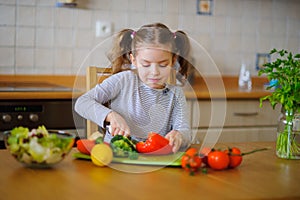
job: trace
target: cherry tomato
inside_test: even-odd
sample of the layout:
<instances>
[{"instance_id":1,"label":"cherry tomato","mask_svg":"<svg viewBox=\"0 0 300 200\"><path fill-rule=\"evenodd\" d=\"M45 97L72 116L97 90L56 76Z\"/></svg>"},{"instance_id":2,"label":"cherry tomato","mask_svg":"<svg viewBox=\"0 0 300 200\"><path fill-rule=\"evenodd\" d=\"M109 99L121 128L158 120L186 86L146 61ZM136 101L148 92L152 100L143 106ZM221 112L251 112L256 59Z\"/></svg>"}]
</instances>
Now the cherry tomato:
<instances>
[{"instance_id":1,"label":"cherry tomato","mask_svg":"<svg viewBox=\"0 0 300 200\"><path fill-rule=\"evenodd\" d=\"M181 159L181 165L183 169L191 173L191 174L198 171L201 166L201 164L202 162L200 157L199 156L195 156L183 155Z\"/></svg>"},{"instance_id":2,"label":"cherry tomato","mask_svg":"<svg viewBox=\"0 0 300 200\"><path fill-rule=\"evenodd\" d=\"M208 165L213 169L218 170L222 170L227 168L229 164L230 160L229 155L223 151L218 150L214 150L209 153L207 159Z\"/></svg>"},{"instance_id":3,"label":"cherry tomato","mask_svg":"<svg viewBox=\"0 0 300 200\"><path fill-rule=\"evenodd\" d=\"M200 156L202 159L202 163L203 163L208 167L209 167L208 160L208 156L207 156L211 150L211 148L205 147L203 148L202 148L200 152Z\"/></svg>"},{"instance_id":4,"label":"cherry tomato","mask_svg":"<svg viewBox=\"0 0 300 200\"><path fill-rule=\"evenodd\" d=\"M198 154L198 150L195 148L189 148L185 153L186 155L193 156L197 156Z\"/></svg>"},{"instance_id":5,"label":"cherry tomato","mask_svg":"<svg viewBox=\"0 0 300 200\"><path fill-rule=\"evenodd\" d=\"M181 160L181 165L184 170L188 171L192 175L196 172L198 171L201 166L202 161L200 157L198 155L198 150L195 148L189 148L182 157Z\"/></svg>"},{"instance_id":6,"label":"cherry tomato","mask_svg":"<svg viewBox=\"0 0 300 200\"><path fill-rule=\"evenodd\" d=\"M235 147L231 148L228 148L230 149L223 151L228 154L230 159L229 166L227 167L231 168L235 168L238 167L241 163L243 159L241 150L239 148Z\"/></svg>"}]
</instances>

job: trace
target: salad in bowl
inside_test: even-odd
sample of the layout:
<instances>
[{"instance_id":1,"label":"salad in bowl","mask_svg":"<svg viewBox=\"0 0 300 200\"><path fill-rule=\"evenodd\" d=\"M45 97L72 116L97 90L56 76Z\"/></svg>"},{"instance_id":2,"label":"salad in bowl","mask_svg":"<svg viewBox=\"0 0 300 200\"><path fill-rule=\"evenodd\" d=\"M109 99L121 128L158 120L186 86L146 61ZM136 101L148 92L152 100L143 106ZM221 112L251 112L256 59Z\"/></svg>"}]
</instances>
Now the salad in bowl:
<instances>
[{"instance_id":1,"label":"salad in bowl","mask_svg":"<svg viewBox=\"0 0 300 200\"><path fill-rule=\"evenodd\" d=\"M49 131L43 126L39 126L38 128L30 130L27 128L19 126L15 128L10 131L6 131L4 134L5 143L6 147L13 156L20 162L27 166L32 167L49 167L63 160L65 156L69 153L72 148L75 141L75 134L68 133L61 131Z\"/></svg>"}]
</instances>

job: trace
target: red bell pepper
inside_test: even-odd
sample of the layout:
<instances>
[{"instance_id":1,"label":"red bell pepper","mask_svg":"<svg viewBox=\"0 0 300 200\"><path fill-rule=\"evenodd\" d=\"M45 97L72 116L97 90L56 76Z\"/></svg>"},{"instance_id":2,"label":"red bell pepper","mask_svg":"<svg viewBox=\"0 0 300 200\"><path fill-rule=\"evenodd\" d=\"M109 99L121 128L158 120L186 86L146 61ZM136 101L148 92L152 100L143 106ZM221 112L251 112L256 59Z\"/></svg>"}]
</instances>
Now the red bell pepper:
<instances>
[{"instance_id":1,"label":"red bell pepper","mask_svg":"<svg viewBox=\"0 0 300 200\"><path fill-rule=\"evenodd\" d=\"M150 133L149 134L147 140L144 142L138 142L136 145L136 149L139 153L143 153L159 155L168 154L172 152L172 147L173 146L169 145L169 140L162 136L157 133L152 132Z\"/></svg>"}]
</instances>

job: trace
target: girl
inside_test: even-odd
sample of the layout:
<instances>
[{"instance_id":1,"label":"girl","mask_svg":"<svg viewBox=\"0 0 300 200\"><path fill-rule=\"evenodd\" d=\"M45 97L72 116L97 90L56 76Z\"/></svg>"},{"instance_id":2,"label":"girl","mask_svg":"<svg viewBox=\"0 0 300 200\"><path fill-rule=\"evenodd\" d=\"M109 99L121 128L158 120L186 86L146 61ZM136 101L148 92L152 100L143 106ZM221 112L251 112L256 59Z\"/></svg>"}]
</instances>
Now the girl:
<instances>
[{"instance_id":1,"label":"girl","mask_svg":"<svg viewBox=\"0 0 300 200\"><path fill-rule=\"evenodd\" d=\"M104 129L105 123L110 123L111 131L106 131L104 140L108 143L113 136L118 134L128 136L130 135L132 139L139 141L146 140L148 133L152 132L156 132L164 136L168 139L173 148L173 152L177 152L179 148L185 148L189 146L191 142L191 133L189 125L186 101L182 88L178 86L168 84L167 82L172 70L180 65L178 71L182 78L181 81L186 79L188 70L190 64L185 60L189 55L190 44L188 38L183 31L171 32L167 26L157 23L143 26L137 31L127 29L120 31L108 56L112 64L113 75L109 77L79 98L75 105L75 109L81 116L94 122ZM109 102L109 108L103 105Z\"/></svg>"}]
</instances>

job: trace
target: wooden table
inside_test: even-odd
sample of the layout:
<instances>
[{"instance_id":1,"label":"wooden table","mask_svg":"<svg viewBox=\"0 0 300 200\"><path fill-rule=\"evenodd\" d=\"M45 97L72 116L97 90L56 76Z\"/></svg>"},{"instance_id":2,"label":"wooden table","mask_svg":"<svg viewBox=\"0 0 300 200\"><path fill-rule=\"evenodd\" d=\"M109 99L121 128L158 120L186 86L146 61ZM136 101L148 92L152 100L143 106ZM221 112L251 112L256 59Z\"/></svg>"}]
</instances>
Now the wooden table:
<instances>
[{"instance_id":1,"label":"wooden table","mask_svg":"<svg viewBox=\"0 0 300 200\"><path fill-rule=\"evenodd\" d=\"M240 147L243 152L263 147L270 147L270 150L259 152L245 156L243 162L238 168L224 171L218 171L208 170L208 174L201 173L191 176L179 167L166 167L146 173L135 174L133 173L127 173L108 167L97 167L89 161L74 159L70 153L66 159L51 169L35 169L25 168L11 157L7 150L0 150L0 199L10 200L27 199L59 200L78 199L141 199L145 200L150 199L187 199L185 200L197 199L300 199L300 160L285 160L277 158L274 151L274 143L237 143L239 144L225 144ZM127 165L126 167L144 168L148 166ZM224 147L224 144L218 144L219 146ZM114 164L115 167L120 164Z\"/></svg>"}]
</instances>

